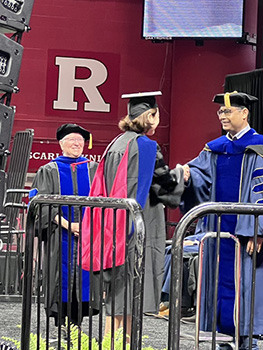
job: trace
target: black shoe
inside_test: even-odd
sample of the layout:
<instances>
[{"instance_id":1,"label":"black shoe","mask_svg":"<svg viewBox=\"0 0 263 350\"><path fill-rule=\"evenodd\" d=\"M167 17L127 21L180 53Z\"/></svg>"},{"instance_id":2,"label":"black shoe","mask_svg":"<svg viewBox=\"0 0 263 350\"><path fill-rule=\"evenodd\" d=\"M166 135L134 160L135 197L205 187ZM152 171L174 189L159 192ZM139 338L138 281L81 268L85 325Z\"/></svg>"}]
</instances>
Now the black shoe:
<instances>
[{"instance_id":1,"label":"black shoe","mask_svg":"<svg viewBox=\"0 0 263 350\"><path fill-rule=\"evenodd\" d=\"M181 308L181 317L193 317L191 316L195 315L196 311L195 308Z\"/></svg>"},{"instance_id":2,"label":"black shoe","mask_svg":"<svg viewBox=\"0 0 263 350\"><path fill-rule=\"evenodd\" d=\"M189 324L194 324L196 320L196 316L194 313L192 316L186 317L182 317L181 319L182 323Z\"/></svg>"}]
</instances>

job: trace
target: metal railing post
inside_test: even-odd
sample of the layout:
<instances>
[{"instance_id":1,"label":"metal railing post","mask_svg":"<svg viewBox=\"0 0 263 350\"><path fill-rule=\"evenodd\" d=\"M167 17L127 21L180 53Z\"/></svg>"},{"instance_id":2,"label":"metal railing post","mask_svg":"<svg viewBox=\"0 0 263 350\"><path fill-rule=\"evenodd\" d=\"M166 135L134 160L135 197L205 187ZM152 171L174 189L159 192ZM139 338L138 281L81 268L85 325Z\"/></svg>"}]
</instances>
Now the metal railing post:
<instances>
[{"instance_id":1,"label":"metal railing post","mask_svg":"<svg viewBox=\"0 0 263 350\"><path fill-rule=\"evenodd\" d=\"M263 206L259 204L233 203L213 202L208 202L196 206L184 215L176 227L172 241L171 258L171 277L170 292L169 315L168 338L168 350L179 350L180 338L180 324L182 285L182 273L183 251L183 238L184 240L188 228L194 221L203 217L209 214L220 215L224 214L247 215L252 215L256 217L263 214ZM252 304L253 300L254 296L252 296Z\"/></svg>"},{"instance_id":2,"label":"metal railing post","mask_svg":"<svg viewBox=\"0 0 263 350\"><path fill-rule=\"evenodd\" d=\"M28 211L26 231L25 264L25 270L23 290L22 316L21 345L21 350L29 350L32 296L32 278L33 256L33 243L35 234L35 230L34 226L37 214L37 207L43 205L57 207L66 205L72 207L83 207L100 208L121 209L126 210L131 218L134 225L134 234L136 238L133 289L134 295L132 309L132 326L130 350L140 350L142 339L142 318L143 294L142 290L143 286L144 261L145 247L145 226L141 206L133 199L126 199L94 197L68 196L52 195L36 195L31 201Z\"/></svg>"}]
</instances>

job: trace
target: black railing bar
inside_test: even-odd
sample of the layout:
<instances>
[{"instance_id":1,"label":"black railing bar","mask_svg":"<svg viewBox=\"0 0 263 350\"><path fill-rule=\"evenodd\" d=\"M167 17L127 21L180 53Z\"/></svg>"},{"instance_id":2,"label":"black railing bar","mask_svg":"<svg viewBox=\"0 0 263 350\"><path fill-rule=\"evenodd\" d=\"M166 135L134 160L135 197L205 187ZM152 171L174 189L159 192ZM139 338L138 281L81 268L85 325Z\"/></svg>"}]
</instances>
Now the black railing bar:
<instances>
[{"instance_id":1,"label":"black railing bar","mask_svg":"<svg viewBox=\"0 0 263 350\"><path fill-rule=\"evenodd\" d=\"M42 229L41 231L42 223L42 206L40 206L39 209L39 218L38 223L36 223L38 227L38 240L37 244L38 246L39 260L37 268L37 349L41 348L40 347L40 325L41 315L40 310L41 290L42 268L41 264L42 258Z\"/></svg>"},{"instance_id":2,"label":"black railing bar","mask_svg":"<svg viewBox=\"0 0 263 350\"><path fill-rule=\"evenodd\" d=\"M60 350L61 346L61 335L62 315L62 223L61 225L62 217L62 208L63 207L59 206L58 211L58 235L59 245L58 249L59 267L59 274L58 278L59 278L58 298L58 347Z\"/></svg>"},{"instance_id":3,"label":"black railing bar","mask_svg":"<svg viewBox=\"0 0 263 350\"><path fill-rule=\"evenodd\" d=\"M145 226L142 230L137 232L137 239L135 243L135 256L134 266L135 264L134 271L136 273L134 277L133 292L132 319L132 325L131 340L130 349L134 349L141 350L142 342L142 331L143 307L144 287L143 289L144 281L145 257L146 242L145 235ZM136 323L137 326L136 333L134 325ZM138 314L138 308L141 307L140 312ZM144 222L142 219L142 223L144 226ZM143 219L143 212L141 217Z\"/></svg>"},{"instance_id":4,"label":"black railing bar","mask_svg":"<svg viewBox=\"0 0 263 350\"><path fill-rule=\"evenodd\" d=\"M30 341L30 329L31 323L29 320L31 320L31 314L32 292L32 278L33 256L33 248L35 233L34 226L35 216L36 214L34 210L29 210L27 216L27 231L25 249L25 270L23 291L22 308L22 316L24 320L22 319L21 336L21 350L28 350ZM23 321L28 319L28 323Z\"/></svg>"},{"instance_id":5,"label":"black railing bar","mask_svg":"<svg viewBox=\"0 0 263 350\"><path fill-rule=\"evenodd\" d=\"M252 273L251 292L251 299L250 314L250 318L249 337L249 349L252 349L252 343L254 324L254 315L255 309L254 311L255 305L255 291L256 271L256 260L257 248L258 228L259 223L258 220L258 216L255 217L254 228L254 234L253 241L254 247L252 257L253 264L252 265Z\"/></svg>"},{"instance_id":6,"label":"black railing bar","mask_svg":"<svg viewBox=\"0 0 263 350\"><path fill-rule=\"evenodd\" d=\"M216 340L217 320L217 309L218 289L218 284L217 282L219 278L219 270L220 250L220 246L221 240L220 242L221 222L221 215L218 216L217 225L216 246L216 268L215 272L214 289L213 311L212 335L212 350L215 350L216 346Z\"/></svg>"},{"instance_id":7,"label":"black railing bar","mask_svg":"<svg viewBox=\"0 0 263 350\"><path fill-rule=\"evenodd\" d=\"M15 189L9 188L11 189L7 189L5 192L6 194L13 193L27 194L31 191L28 189L17 189L13 188Z\"/></svg>"},{"instance_id":8,"label":"black railing bar","mask_svg":"<svg viewBox=\"0 0 263 350\"><path fill-rule=\"evenodd\" d=\"M239 281L240 277L240 243L238 238L228 232L220 232L220 238L224 238L231 239L235 242L235 267L236 273L238 277L238 282L236 285L236 289L237 291L235 301L235 324L237 324L235 335L235 350L239 350L239 319L240 289L240 285ZM196 311L196 316L195 339L195 349L198 350L199 348L200 322L200 311L201 301L200 303L201 292L202 278L198 278L197 294ZM204 249L204 242L209 238L218 239L218 232L207 232L201 240L199 250L199 257L198 276L202 276L202 272ZM215 279L216 281L216 276Z\"/></svg>"},{"instance_id":9,"label":"black railing bar","mask_svg":"<svg viewBox=\"0 0 263 350\"><path fill-rule=\"evenodd\" d=\"M238 238L234 236L232 236L232 238L235 242L235 258L236 256L235 263L235 270L238 277L235 282L236 290L235 297L235 301L234 318L236 326L235 327L235 350L239 350L240 334L240 290L241 270L241 249L240 242Z\"/></svg>"},{"instance_id":10,"label":"black railing bar","mask_svg":"<svg viewBox=\"0 0 263 350\"><path fill-rule=\"evenodd\" d=\"M170 295L180 295L182 288L182 266L181 262L183 259L183 240L187 229L195 220L208 214L234 214L263 215L263 206L259 204L233 203L221 202L208 202L199 205L193 208L181 219L176 227L172 242L171 258L171 270L176 272L171 275L171 288ZM179 349L180 331L180 314L181 300L179 297L177 303L171 303L170 307L168 333L169 333L168 342L168 349ZM172 267L176 265L176 269Z\"/></svg>"},{"instance_id":11,"label":"black railing bar","mask_svg":"<svg viewBox=\"0 0 263 350\"><path fill-rule=\"evenodd\" d=\"M27 189L22 188L24 189L16 188L10 188L6 190L5 193L4 198L4 202L5 202L8 195L9 194L26 194L28 195L30 191L31 190Z\"/></svg>"},{"instance_id":12,"label":"black railing bar","mask_svg":"<svg viewBox=\"0 0 263 350\"><path fill-rule=\"evenodd\" d=\"M127 316L128 312L127 313L128 294L128 290L127 286L128 280L128 264L129 258L128 254L129 236L129 213L130 212L126 211L126 216L125 241L125 253L124 272L124 301L123 314L124 320L127 320ZM127 331L127 322L124 322L123 327L123 350L127 349L126 348L126 343L127 335L126 337Z\"/></svg>"},{"instance_id":13,"label":"black railing bar","mask_svg":"<svg viewBox=\"0 0 263 350\"><path fill-rule=\"evenodd\" d=\"M71 281L72 277L72 273L74 274L73 268L75 263L72 259L74 259L74 250L72 253L72 243L74 248L75 241L74 235L72 238L71 229L73 212L71 211L74 209L69 203L68 208L68 224L67 237L68 235L67 242L67 295L67 307L66 305L67 311L67 321L68 321L66 325L67 329L67 335L68 333L66 344L67 342L67 349L70 349L70 343L71 339L70 328L72 314L71 311L72 298L73 286ZM73 239L73 244L72 242ZM74 280L73 283L74 285Z\"/></svg>"},{"instance_id":14,"label":"black railing bar","mask_svg":"<svg viewBox=\"0 0 263 350\"><path fill-rule=\"evenodd\" d=\"M27 209L27 205L25 204L23 204L15 202L8 202L4 204L4 208L11 207L19 208L23 209Z\"/></svg>"},{"instance_id":15,"label":"black railing bar","mask_svg":"<svg viewBox=\"0 0 263 350\"><path fill-rule=\"evenodd\" d=\"M236 214L234 215L240 214L259 215L263 215L263 204L234 203L229 202L206 202L195 207L190 210L184 215L183 220L180 220L175 230L177 233L182 231L186 228L198 218L200 218L200 216L204 216L208 214ZM172 240L178 242L178 236Z\"/></svg>"},{"instance_id":16,"label":"black railing bar","mask_svg":"<svg viewBox=\"0 0 263 350\"><path fill-rule=\"evenodd\" d=\"M90 272L90 278L93 271L93 255L94 230L94 208L91 208L90 213L90 220L89 224L90 230ZM91 306L92 297L91 280L90 280L89 307L89 320L88 325L89 323L89 349L92 349L92 321L91 312L92 310L90 306Z\"/></svg>"},{"instance_id":17,"label":"black railing bar","mask_svg":"<svg viewBox=\"0 0 263 350\"><path fill-rule=\"evenodd\" d=\"M51 239L52 231L51 227L52 221L51 219L52 215L52 206L49 206L48 211L48 218L47 237L47 261L50 261L51 257L51 248L50 250L51 244ZM50 306L51 296L49 290L50 292L50 287L53 282L52 280L51 282L51 269L50 264L47 264L47 268L46 273L47 273L46 278L46 283L47 283L46 287L48 292L47 295L47 301L46 299L47 305L47 315L51 314L50 313ZM49 316L47 319L46 317L46 345L47 345L46 349L48 349L49 339L50 320Z\"/></svg>"},{"instance_id":18,"label":"black railing bar","mask_svg":"<svg viewBox=\"0 0 263 350\"><path fill-rule=\"evenodd\" d=\"M112 246L112 264L111 285L111 291L112 295L111 304L111 350L114 350L114 345L115 341L114 337L115 329L115 319L114 321L115 315L115 311L116 297L115 293L116 289L116 215L117 211L115 208L112 213L111 213L113 217L113 225ZM126 325L126 321L127 320L123 319L125 325Z\"/></svg>"},{"instance_id":19,"label":"black railing bar","mask_svg":"<svg viewBox=\"0 0 263 350\"><path fill-rule=\"evenodd\" d=\"M24 234L25 232L25 230L8 230L4 231L3 232L2 227L0 224L0 238L2 234L9 234L7 233L16 234Z\"/></svg>"},{"instance_id":20,"label":"black railing bar","mask_svg":"<svg viewBox=\"0 0 263 350\"><path fill-rule=\"evenodd\" d=\"M131 213L131 217L134 222L135 231L139 240L141 240L145 235L145 228L141 206L137 203L135 199L123 199L103 197L104 198L96 197L65 196L55 195L36 195L30 202L27 217L27 240L25 248L25 271L26 271L23 290L25 297L23 298L22 313L23 317L29 320L31 319L32 283L32 264L34 229L34 222L36 214L36 208L37 204L52 205L65 205L65 198L67 205L73 205L93 206L109 208L129 209ZM21 335L21 350L29 350L30 322L27 322L22 324ZM139 257L139 265L143 259Z\"/></svg>"},{"instance_id":21,"label":"black railing bar","mask_svg":"<svg viewBox=\"0 0 263 350\"><path fill-rule=\"evenodd\" d=\"M100 231L101 239L100 259L100 267L99 286L100 295L99 298L99 350L102 350L102 341L103 337L102 335L103 321L102 302L104 296L103 295L103 274L104 254L104 228L105 208L102 209L101 222L101 233Z\"/></svg>"},{"instance_id":22,"label":"black railing bar","mask_svg":"<svg viewBox=\"0 0 263 350\"><path fill-rule=\"evenodd\" d=\"M79 222L79 236L77 242L79 254L79 263L76 263L76 276L79 276L79 278L76 277L76 288L78 289L79 295L78 312L78 324L80 325L82 321L81 319L82 315L82 300L83 296L82 291L82 224L81 226L82 218L82 207L79 207L78 218L79 216L78 224ZM81 333L79 328L78 337L78 349L80 350L81 348ZM90 288L92 288L93 287L92 274L90 277ZM78 288L77 285L77 281L78 283ZM89 316L90 318L90 313Z\"/></svg>"},{"instance_id":23,"label":"black railing bar","mask_svg":"<svg viewBox=\"0 0 263 350\"><path fill-rule=\"evenodd\" d=\"M136 213L137 211L142 212L141 206L137 203L135 199L127 198L120 198L98 197L72 196L48 195L42 195L37 195L31 200L29 208L32 206L36 207L36 204L44 204L48 205L50 204L57 205L88 206L99 207L103 208L124 209L128 209L132 212Z\"/></svg>"}]
</instances>

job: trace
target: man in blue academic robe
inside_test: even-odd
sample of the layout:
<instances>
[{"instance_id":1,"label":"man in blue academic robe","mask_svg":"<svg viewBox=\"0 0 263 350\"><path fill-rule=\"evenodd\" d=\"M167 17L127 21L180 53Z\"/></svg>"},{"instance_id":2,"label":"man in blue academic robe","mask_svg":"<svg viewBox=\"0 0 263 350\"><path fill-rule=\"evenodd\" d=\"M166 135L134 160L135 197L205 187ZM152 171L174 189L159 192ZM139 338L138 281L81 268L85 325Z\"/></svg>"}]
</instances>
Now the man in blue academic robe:
<instances>
[{"instance_id":1,"label":"man in blue academic robe","mask_svg":"<svg viewBox=\"0 0 263 350\"><path fill-rule=\"evenodd\" d=\"M84 147L86 141L91 140L91 135L87 130L76 124L64 124L57 129L57 137L63 154L39 169L32 184L31 197L37 194L82 195L83 196L89 196L91 182L97 168L97 163L89 161L82 156ZM88 311L90 296L90 280L89 272L82 270L82 315L78 316L78 304L80 301L79 286L78 251L79 221L79 212L78 208L72 208L70 215L68 206L63 206L62 211L61 223L62 229L62 324L64 324L67 314L67 302L70 296L71 304L71 321L75 324L79 324L83 316L88 315ZM48 316L55 317L55 324L58 325L59 288L61 287L59 284L59 233L58 226L59 220L58 213L58 209L52 208L50 219L47 207L43 207L41 220L42 236L44 243L44 275L45 297L45 306ZM68 286L68 270L69 262L68 251L69 233L71 236L71 261L70 292ZM46 272L48 262L50 266L50 287L48 292L47 288L47 276ZM47 258L47 240L49 240L50 254L50 262ZM51 235L47 237L49 221L51 221ZM68 219L71 214L71 220Z\"/></svg>"},{"instance_id":2,"label":"man in blue academic robe","mask_svg":"<svg viewBox=\"0 0 263 350\"><path fill-rule=\"evenodd\" d=\"M206 144L202 152L185 166L185 170L190 172L189 182L183 196L185 211L198 204L206 201L227 202L263 203L263 136L259 134L249 126L249 110L251 105L257 101L256 97L243 93L233 93L219 94L215 96L213 102L221 104L217 113L223 129L227 134ZM254 217L246 215L223 215L221 219L221 232L229 232L239 238L241 245L241 264L240 339L241 349L248 349L249 339L251 289L254 224ZM220 253L219 282L217 320L217 328L220 332L233 335L235 327L233 318L234 310L235 285L234 276L234 244L232 240L221 238ZM215 241L208 243L204 268L206 272L205 280L202 284L201 309L201 329L211 331L212 325L213 285L211 267L215 262ZM253 348L257 349L257 341L258 335L263 334L263 305L261 292L263 288L263 253L261 249L263 232L263 219L259 217L259 229L256 249L257 253L256 282L253 337ZM211 215L198 223L198 232L216 231L214 216Z\"/></svg>"}]
</instances>

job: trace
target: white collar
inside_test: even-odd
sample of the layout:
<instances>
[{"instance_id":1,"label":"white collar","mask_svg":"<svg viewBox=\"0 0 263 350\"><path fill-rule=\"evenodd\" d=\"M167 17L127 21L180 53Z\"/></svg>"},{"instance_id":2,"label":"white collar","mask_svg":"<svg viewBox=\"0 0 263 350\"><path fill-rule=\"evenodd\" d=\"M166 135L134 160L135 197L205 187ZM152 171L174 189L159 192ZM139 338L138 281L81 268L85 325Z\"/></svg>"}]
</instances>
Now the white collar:
<instances>
[{"instance_id":1,"label":"white collar","mask_svg":"<svg viewBox=\"0 0 263 350\"><path fill-rule=\"evenodd\" d=\"M228 132L226 135L227 138L232 141L239 139L246 133L251 129L250 125L247 125L247 126L233 136Z\"/></svg>"}]
</instances>

